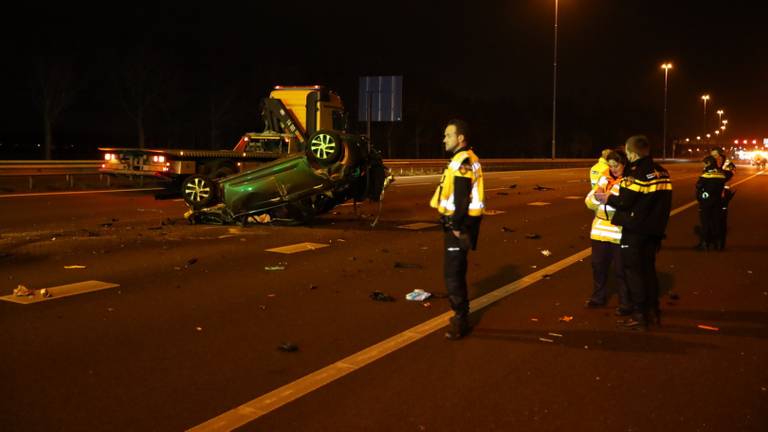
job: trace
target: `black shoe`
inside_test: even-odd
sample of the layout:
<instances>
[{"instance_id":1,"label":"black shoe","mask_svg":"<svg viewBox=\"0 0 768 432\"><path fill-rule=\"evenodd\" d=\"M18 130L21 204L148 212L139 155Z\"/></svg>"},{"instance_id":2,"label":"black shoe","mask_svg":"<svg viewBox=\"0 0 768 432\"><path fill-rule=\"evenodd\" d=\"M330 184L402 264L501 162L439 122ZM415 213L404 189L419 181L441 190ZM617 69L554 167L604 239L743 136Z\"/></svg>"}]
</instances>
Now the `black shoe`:
<instances>
[{"instance_id":1,"label":"black shoe","mask_svg":"<svg viewBox=\"0 0 768 432\"><path fill-rule=\"evenodd\" d=\"M617 307L614 313L614 315L619 316L627 316L631 315L632 311L632 309L625 307L621 306Z\"/></svg>"},{"instance_id":2,"label":"black shoe","mask_svg":"<svg viewBox=\"0 0 768 432\"><path fill-rule=\"evenodd\" d=\"M449 320L450 326L449 330L445 332L444 337L449 340L457 340L461 339L469 334L471 330L471 327L468 322L467 318L461 318L453 317Z\"/></svg>"},{"instance_id":3,"label":"black shoe","mask_svg":"<svg viewBox=\"0 0 768 432\"><path fill-rule=\"evenodd\" d=\"M605 302L598 302L591 299L587 301L586 300L584 307L587 308L600 308L605 306Z\"/></svg>"},{"instance_id":4,"label":"black shoe","mask_svg":"<svg viewBox=\"0 0 768 432\"><path fill-rule=\"evenodd\" d=\"M632 314L628 319L617 321L618 324L621 321L620 324L624 329L633 330L643 331L647 330L648 325L645 317L641 314Z\"/></svg>"}]
</instances>

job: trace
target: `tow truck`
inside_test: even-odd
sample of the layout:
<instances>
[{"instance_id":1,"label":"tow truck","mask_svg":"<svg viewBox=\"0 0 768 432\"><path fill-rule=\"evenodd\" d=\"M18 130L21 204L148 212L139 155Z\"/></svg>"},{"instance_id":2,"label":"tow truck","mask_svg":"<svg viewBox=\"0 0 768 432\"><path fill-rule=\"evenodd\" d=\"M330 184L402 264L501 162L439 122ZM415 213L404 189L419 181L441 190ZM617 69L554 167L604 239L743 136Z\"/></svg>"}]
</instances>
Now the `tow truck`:
<instances>
[{"instance_id":1,"label":"tow truck","mask_svg":"<svg viewBox=\"0 0 768 432\"><path fill-rule=\"evenodd\" d=\"M182 193L186 201L191 203L207 201L211 190L211 181L249 170L270 162L295 154L306 152L316 160L331 163L339 159L342 149L339 141L347 129L347 118L341 98L336 94L322 86L301 86L297 87L275 86L268 97L264 99L262 115L265 125L263 132L250 132L243 135L231 150L111 148L107 147L98 148L103 154L103 162L99 171L110 175L143 176L157 178L168 181L170 190Z\"/></svg>"}]
</instances>

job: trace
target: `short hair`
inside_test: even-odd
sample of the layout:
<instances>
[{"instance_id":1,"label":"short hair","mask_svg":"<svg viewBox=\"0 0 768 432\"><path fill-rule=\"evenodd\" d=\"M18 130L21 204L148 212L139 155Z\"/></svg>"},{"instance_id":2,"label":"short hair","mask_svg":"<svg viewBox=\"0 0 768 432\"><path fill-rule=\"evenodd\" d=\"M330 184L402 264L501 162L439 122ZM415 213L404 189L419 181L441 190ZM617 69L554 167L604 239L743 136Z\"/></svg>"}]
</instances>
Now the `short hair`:
<instances>
[{"instance_id":1,"label":"short hair","mask_svg":"<svg viewBox=\"0 0 768 432\"><path fill-rule=\"evenodd\" d=\"M614 161L625 166L628 164L628 159L626 155L623 151L617 150L611 150L605 158L608 161Z\"/></svg>"},{"instance_id":2,"label":"short hair","mask_svg":"<svg viewBox=\"0 0 768 432\"><path fill-rule=\"evenodd\" d=\"M601 151L601 157L607 159L607 157L613 150L606 148Z\"/></svg>"},{"instance_id":3,"label":"short hair","mask_svg":"<svg viewBox=\"0 0 768 432\"><path fill-rule=\"evenodd\" d=\"M725 152L723 148L721 147L716 147L711 150L717 152L720 157L721 155L721 157L725 155Z\"/></svg>"},{"instance_id":4,"label":"short hair","mask_svg":"<svg viewBox=\"0 0 768 432\"><path fill-rule=\"evenodd\" d=\"M467 122L463 120L454 118L448 121L447 126L451 126L451 125L455 126L457 135L463 135L466 142L469 142L470 133L469 126Z\"/></svg>"},{"instance_id":5,"label":"short hair","mask_svg":"<svg viewBox=\"0 0 768 432\"><path fill-rule=\"evenodd\" d=\"M626 144L628 150L632 152L642 156L646 156L650 154L650 143L645 135L634 135L627 139Z\"/></svg>"},{"instance_id":6,"label":"short hair","mask_svg":"<svg viewBox=\"0 0 768 432\"><path fill-rule=\"evenodd\" d=\"M707 170L711 170L712 169L717 168L717 162L715 158L713 156L709 155L709 156L704 157L702 161L705 165L705 169Z\"/></svg>"}]
</instances>

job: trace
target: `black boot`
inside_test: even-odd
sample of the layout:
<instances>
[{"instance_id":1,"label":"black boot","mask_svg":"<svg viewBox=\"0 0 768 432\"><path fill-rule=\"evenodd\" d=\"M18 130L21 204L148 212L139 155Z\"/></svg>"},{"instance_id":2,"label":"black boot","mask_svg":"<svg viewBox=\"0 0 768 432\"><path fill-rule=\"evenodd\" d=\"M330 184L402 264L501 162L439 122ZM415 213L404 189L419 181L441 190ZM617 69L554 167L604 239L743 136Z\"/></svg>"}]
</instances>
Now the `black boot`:
<instances>
[{"instance_id":1,"label":"black boot","mask_svg":"<svg viewBox=\"0 0 768 432\"><path fill-rule=\"evenodd\" d=\"M632 330L643 331L647 330L648 325L648 321L646 315L642 313L633 312L633 314L626 319L622 320L618 320L617 323L626 329Z\"/></svg>"},{"instance_id":2,"label":"black boot","mask_svg":"<svg viewBox=\"0 0 768 432\"><path fill-rule=\"evenodd\" d=\"M468 319L466 315L457 315L449 319L449 329L444 335L446 339L452 340L456 340L460 339L469 334L471 328Z\"/></svg>"}]
</instances>

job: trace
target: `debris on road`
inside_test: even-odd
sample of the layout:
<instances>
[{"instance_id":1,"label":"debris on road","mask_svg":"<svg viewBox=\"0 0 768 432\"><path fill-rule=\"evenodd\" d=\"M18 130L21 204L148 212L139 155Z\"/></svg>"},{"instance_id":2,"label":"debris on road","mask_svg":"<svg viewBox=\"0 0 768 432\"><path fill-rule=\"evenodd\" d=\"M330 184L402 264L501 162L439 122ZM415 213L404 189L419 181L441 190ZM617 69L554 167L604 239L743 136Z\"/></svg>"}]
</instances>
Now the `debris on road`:
<instances>
[{"instance_id":1,"label":"debris on road","mask_svg":"<svg viewBox=\"0 0 768 432\"><path fill-rule=\"evenodd\" d=\"M551 256L552 254L552 252L547 249L543 249L545 250L541 250L541 254L545 256Z\"/></svg>"},{"instance_id":2,"label":"debris on road","mask_svg":"<svg viewBox=\"0 0 768 432\"><path fill-rule=\"evenodd\" d=\"M284 266L276 265L274 266L265 266L264 269L268 271L280 271L285 270L285 268Z\"/></svg>"},{"instance_id":3,"label":"debris on road","mask_svg":"<svg viewBox=\"0 0 768 432\"><path fill-rule=\"evenodd\" d=\"M564 322L569 322L573 320L575 318L572 316L568 316L566 315L559 318L559 321Z\"/></svg>"},{"instance_id":4,"label":"debris on road","mask_svg":"<svg viewBox=\"0 0 768 432\"><path fill-rule=\"evenodd\" d=\"M389 302L394 302L395 300L393 297L380 291L377 290L372 292L369 296L372 300L376 301Z\"/></svg>"},{"instance_id":5,"label":"debris on road","mask_svg":"<svg viewBox=\"0 0 768 432\"><path fill-rule=\"evenodd\" d=\"M535 322L539 322L539 318L533 317L529 319L531 320L529 321Z\"/></svg>"},{"instance_id":6,"label":"debris on road","mask_svg":"<svg viewBox=\"0 0 768 432\"><path fill-rule=\"evenodd\" d=\"M196 263L197 263L198 259L196 258L192 258L188 260L185 265L185 268L188 268Z\"/></svg>"},{"instance_id":7,"label":"debris on road","mask_svg":"<svg viewBox=\"0 0 768 432\"><path fill-rule=\"evenodd\" d=\"M266 224L271 222L272 221L271 216L267 213L261 213L263 214L253 215L248 217L247 221L251 223L255 223Z\"/></svg>"},{"instance_id":8,"label":"debris on road","mask_svg":"<svg viewBox=\"0 0 768 432\"><path fill-rule=\"evenodd\" d=\"M196 327L196 331L200 332L204 329L202 327L198 326Z\"/></svg>"},{"instance_id":9,"label":"debris on road","mask_svg":"<svg viewBox=\"0 0 768 432\"><path fill-rule=\"evenodd\" d=\"M501 229L502 232L515 232L515 230L507 227L505 226L504 225Z\"/></svg>"},{"instance_id":10,"label":"debris on road","mask_svg":"<svg viewBox=\"0 0 768 432\"><path fill-rule=\"evenodd\" d=\"M298 347L295 343L289 342L285 342L281 344L278 347L279 350L285 352L293 352L298 351Z\"/></svg>"},{"instance_id":11,"label":"debris on road","mask_svg":"<svg viewBox=\"0 0 768 432\"><path fill-rule=\"evenodd\" d=\"M429 302L424 302L423 301L422 306L426 308L431 307L431 303Z\"/></svg>"},{"instance_id":12,"label":"debris on road","mask_svg":"<svg viewBox=\"0 0 768 432\"><path fill-rule=\"evenodd\" d=\"M505 195L503 196L510 195L507 192L498 192L495 194L500 195Z\"/></svg>"},{"instance_id":13,"label":"debris on road","mask_svg":"<svg viewBox=\"0 0 768 432\"><path fill-rule=\"evenodd\" d=\"M540 337L539 340L543 342L553 343L554 341L551 339Z\"/></svg>"},{"instance_id":14,"label":"debris on road","mask_svg":"<svg viewBox=\"0 0 768 432\"><path fill-rule=\"evenodd\" d=\"M111 228L113 225L112 221L107 223L102 223L100 226L103 228Z\"/></svg>"},{"instance_id":15,"label":"debris on road","mask_svg":"<svg viewBox=\"0 0 768 432\"><path fill-rule=\"evenodd\" d=\"M13 294L16 296L22 297L23 296L29 296L33 295L33 291L27 288L26 286L20 284L14 289Z\"/></svg>"},{"instance_id":16,"label":"debris on road","mask_svg":"<svg viewBox=\"0 0 768 432\"><path fill-rule=\"evenodd\" d=\"M513 189L517 187L517 184L512 184L508 187L511 189Z\"/></svg>"},{"instance_id":17,"label":"debris on road","mask_svg":"<svg viewBox=\"0 0 768 432\"><path fill-rule=\"evenodd\" d=\"M539 234L535 233L530 233L525 235L525 238L530 239L540 239L541 237Z\"/></svg>"},{"instance_id":18,"label":"debris on road","mask_svg":"<svg viewBox=\"0 0 768 432\"><path fill-rule=\"evenodd\" d=\"M542 279L551 279L552 275L550 274L544 274L542 277Z\"/></svg>"},{"instance_id":19,"label":"debris on road","mask_svg":"<svg viewBox=\"0 0 768 432\"><path fill-rule=\"evenodd\" d=\"M65 264L64 269L84 269L87 267L83 265L66 265Z\"/></svg>"},{"instance_id":20,"label":"debris on road","mask_svg":"<svg viewBox=\"0 0 768 432\"><path fill-rule=\"evenodd\" d=\"M419 264L413 263L408 263L396 261L394 264L394 268L411 269L420 269L424 268Z\"/></svg>"},{"instance_id":21,"label":"debris on road","mask_svg":"<svg viewBox=\"0 0 768 432\"><path fill-rule=\"evenodd\" d=\"M700 324L696 326L701 329L713 331L718 331L721 330L717 327L716 327L705 325Z\"/></svg>"},{"instance_id":22,"label":"debris on road","mask_svg":"<svg viewBox=\"0 0 768 432\"><path fill-rule=\"evenodd\" d=\"M539 191L551 191L555 189L551 187L542 186L537 184L533 189Z\"/></svg>"},{"instance_id":23,"label":"debris on road","mask_svg":"<svg viewBox=\"0 0 768 432\"><path fill-rule=\"evenodd\" d=\"M314 285L315 284L310 284L309 288L310 290L314 290L318 289L318 286Z\"/></svg>"},{"instance_id":24,"label":"debris on road","mask_svg":"<svg viewBox=\"0 0 768 432\"><path fill-rule=\"evenodd\" d=\"M266 305L258 305L258 308L261 310L265 310L267 309Z\"/></svg>"},{"instance_id":25,"label":"debris on road","mask_svg":"<svg viewBox=\"0 0 768 432\"><path fill-rule=\"evenodd\" d=\"M38 291L38 293L41 297L48 298L52 297L52 295L48 290L47 288L43 288Z\"/></svg>"},{"instance_id":26,"label":"debris on road","mask_svg":"<svg viewBox=\"0 0 768 432\"><path fill-rule=\"evenodd\" d=\"M563 335L561 334L551 332L547 334L550 336L557 337L563 337Z\"/></svg>"},{"instance_id":27,"label":"debris on road","mask_svg":"<svg viewBox=\"0 0 768 432\"><path fill-rule=\"evenodd\" d=\"M425 300L431 296L431 293L428 292L421 289L415 289L411 292L406 294L405 296L406 300L413 301L417 301L421 302L421 301Z\"/></svg>"}]
</instances>

